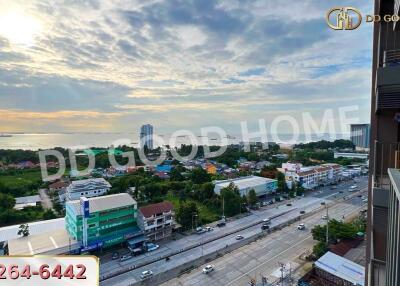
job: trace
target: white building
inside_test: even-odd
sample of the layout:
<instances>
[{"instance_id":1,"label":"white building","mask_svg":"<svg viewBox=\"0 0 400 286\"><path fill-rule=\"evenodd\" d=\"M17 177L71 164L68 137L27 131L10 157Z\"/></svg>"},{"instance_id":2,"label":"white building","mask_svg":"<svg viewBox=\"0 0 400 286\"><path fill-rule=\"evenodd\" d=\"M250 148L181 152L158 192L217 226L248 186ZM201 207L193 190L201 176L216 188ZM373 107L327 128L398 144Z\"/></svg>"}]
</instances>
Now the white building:
<instances>
[{"instance_id":1,"label":"white building","mask_svg":"<svg viewBox=\"0 0 400 286\"><path fill-rule=\"evenodd\" d=\"M111 187L110 183L103 178L93 178L89 179L75 181L72 181L70 185L66 189L64 199L68 201L73 200L79 200L83 196L87 198L100 196L105 194L109 191ZM60 199L63 200L63 198L60 194Z\"/></svg>"},{"instance_id":2,"label":"white building","mask_svg":"<svg viewBox=\"0 0 400 286\"><path fill-rule=\"evenodd\" d=\"M301 167L301 164L287 163L282 164L282 168L285 172L286 179L293 179L299 184L303 187L307 189L311 189L321 185L324 185L336 182L342 179L343 175L343 169L341 165L332 163L329 163L316 166L305 167Z\"/></svg>"},{"instance_id":3,"label":"white building","mask_svg":"<svg viewBox=\"0 0 400 286\"><path fill-rule=\"evenodd\" d=\"M220 194L221 190L227 187L232 183L238 188L241 195L246 195L253 188L258 196L264 195L268 193L272 193L276 191L277 187L277 180L262 177L254 176L249 176L247 177L241 177L227 180L215 181L215 186L214 191L216 194Z\"/></svg>"},{"instance_id":4,"label":"white building","mask_svg":"<svg viewBox=\"0 0 400 286\"><path fill-rule=\"evenodd\" d=\"M153 126L149 124L144 124L146 125L141 126L140 133L140 144L141 148L144 148L145 146L150 150L154 149L153 148Z\"/></svg>"},{"instance_id":5,"label":"white building","mask_svg":"<svg viewBox=\"0 0 400 286\"><path fill-rule=\"evenodd\" d=\"M40 205L41 201L41 199L39 195L33 195L35 196L31 196L19 197L15 198L15 204L14 209L19 210L29 206L35 206Z\"/></svg>"},{"instance_id":6,"label":"white building","mask_svg":"<svg viewBox=\"0 0 400 286\"><path fill-rule=\"evenodd\" d=\"M173 223L173 206L171 202L166 201L154 204L139 208L137 220L137 224L144 234L152 240L158 240L170 236L172 231Z\"/></svg>"}]
</instances>

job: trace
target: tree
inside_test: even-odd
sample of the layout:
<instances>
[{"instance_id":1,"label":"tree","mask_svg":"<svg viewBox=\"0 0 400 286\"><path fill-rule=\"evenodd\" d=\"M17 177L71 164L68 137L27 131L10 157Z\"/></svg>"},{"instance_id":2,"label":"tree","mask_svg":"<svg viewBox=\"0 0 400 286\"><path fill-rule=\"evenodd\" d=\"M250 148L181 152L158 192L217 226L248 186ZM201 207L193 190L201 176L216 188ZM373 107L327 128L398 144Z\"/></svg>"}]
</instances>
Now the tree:
<instances>
[{"instance_id":1,"label":"tree","mask_svg":"<svg viewBox=\"0 0 400 286\"><path fill-rule=\"evenodd\" d=\"M47 210L43 213L43 218L44 220L48 220L57 218L57 217L53 211L54 210L49 209Z\"/></svg>"},{"instance_id":2,"label":"tree","mask_svg":"<svg viewBox=\"0 0 400 286\"><path fill-rule=\"evenodd\" d=\"M29 236L30 232L29 234L29 225L27 224L21 224L19 227L18 233L16 234L21 235L24 237L25 237Z\"/></svg>"},{"instance_id":3,"label":"tree","mask_svg":"<svg viewBox=\"0 0 400 286\"><path fill-rule=\"evenodd\" d=\"M190 179L193 183L198 184L206 183L207 182L211 182L211 177L204 169L200 168L197 168L193 170L192 171L190 174Z\"/></svg>"},{"instance_id":4,"label":"tree","mask_svg":"<svg viewBox=\"0 0 400 286\"><path fill-rule=\"evenodd\" d=\"M278 191L283 192L287 191L286 181L285 176L282 172L277 172L277 176L276 178L278 182L277 181Z\"/></svg>"},{"instance_id":5,"label":"tree","mask_svg":"<svg viewBox=\"0 0 400 286\"><path fill-rule=\"evenodd\" d=\"M358 229L354 224L341 222L334 219L329 220L329 241L335 241L339 239L348 239L353 238L357 235ZM322 242L326 243L326 225L320 226L322 225L316 225L312 230L313 239Z\"/></svg>"},{"instance_id":6,"label":"tree","mask_svg":"<svg viewBox=\"0 0 400 286\"><path fill-rule=\"evenodd\" d=\"M170 180L173 181L183 181L185 179L183 175L181 173L177 168L173 168L170 173Z\"/></svg>"},{"instance_id":7,"label":"tree","mask_svg":"<svg viewBox=\"0 0 400 286\"><path fill-rule=\"evenodd\" d=\"M232 183L231 183L226 187L221 189L220 195L222 198L224 202L224 208L226 217L227 216L233 216L239 213L241 209L242 199L239 192L238 188Z\"/></svg>"},{"instance_id":8,"label":"tree","mask_svg":"<svg viewBox=\"0 0 400 286\"><path fill-rule=\"evenodd\" d=\"M319 241L318 243L313 246L313 253L316 259L317 259L324 255L328 250L326 244L323 242Z\"/></svg>"},{"instance_id":9,"label":"tree","mask_svg":"<svg viewBox=\"0 0 400 286\"><path fill-rule=\"evenodd\" d=\"M185 230L192 228L192 224L195 218L197 218L198 220L196 221L199 221L199 214L198 208L194 202L184 202L180 204L176 213L176 219L182 226Z\"/></svg>"},{"instance_id":10,"label":"tree","mask_svg":"<svg viewBox=\"0 0 400 286\"><path fill-rule=\"evenodd\" d=\"M250 206L254 206L258 201L258 198L254 189L251 189L248 194L248 202Z\"/></svg>"},{"instance_id":11,"label":"tree","mask_svg":"<svg viewBox=\"0 0 400 286\"><path fill-rule=\"evenodd\" d=\"M14 197L8 194L6 194L0 193L0 212L9 209L13 209L13 208L15 205L15 201Z\"/></svg>"}]
</instances>

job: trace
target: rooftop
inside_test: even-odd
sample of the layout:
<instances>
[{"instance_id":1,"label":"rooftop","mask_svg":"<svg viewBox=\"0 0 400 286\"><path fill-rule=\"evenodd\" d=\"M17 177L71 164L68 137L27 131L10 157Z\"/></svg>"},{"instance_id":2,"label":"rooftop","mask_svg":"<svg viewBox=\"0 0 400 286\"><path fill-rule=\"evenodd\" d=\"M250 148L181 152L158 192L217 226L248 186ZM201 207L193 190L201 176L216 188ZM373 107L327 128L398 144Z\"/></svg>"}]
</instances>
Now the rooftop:
<instances>
[{"instance_id":1,"label":"rooftop","mask_svg":"<svg viewBox=\"0 0 400 286\"><path fill-rule=\"evenodd\" d=\"M220 187L223 188L228 187L230 183L232 183L240 189L250 188L258 186L264 184L276 181L275 179L271 179L257 176L247 176L249 177L244 177L227 180L217 181L215 181L215 185Z\"/></svg>"},{"instance_id":2,"label":"rooftop","mask_svg":"<svg viewBox=\"0 0 400 286\"><path fill-rule=\"evenodd\" d=\"M335 276L352 283L355 285L359 285L363 286L365 277L365 271L364 267L353 262L345 258L339 256L331 252L328 252L315 262L315 266Z\"/></svg>"},{"instance_id":3,"label":"rooftop","mask_svg":"<svg viewBox=\"0 0 400 286\"><path fill-rule=\"evenodd\" d=\"M33 235L42 233L48 231L53 231L63 229L65 229L65 219L63 218L59 218L57 219L47 220L38 222L28 223L29 229L30 234ZM0 228L0 242L19 238L19 235L17 234L20 224L16 225L15 225L3 227Z\"/></svg>"},{"instance_id":4,"label":"rooftop","mask_svg":"<svg viewBox=\"0 0 400 286\"><path fill-rule=\"evenodd\" d=\"M137 205L137 203L129 194L125 193L118 194L110 195L100 197L88 198L89 202L89 212L92 213L113 209L120 208L133 205ZM72 206L74 210L76 215L82 215L81 209L80 200L73 200L75 201L70 201L65 204Z\"/></svg>"},{"instance_id":5,"label":"rooftop","mask_svg":"<svg viewBox=\"0 0 400 286\"><path fill-rule=\"evenodd\" d=\"M77 242L69 237L68 233L65 229L61 229L56 231L41 233L42 234L31 235L14 239L8 241L8 247L10 255L24 255L47 254L62 254L68 252L70 248L74 248L78 247Z\"/></svg>"},{"instance_id":6,"label":"rooftop","mask_svg":"<svg viewBox=\"0 0 400 286\"><path fill-rule=\"evenodd\" d=\"M34 203L41 202L41 199L39 195L33 195L35 196L31 196L19 197L15 198L16 205L17 204L23 204Z\"/></svg>"},{"instance_id":7,"label":"rooftop","mask_svg":"<svg viewBox=\"0 0 400 286\"><path fill-rule=\"evenodd\" d=\"M173 210L173 206L171 202L167 201L166 201L158 203L154 204L153 204L139 208L139 210L142 214L143 216L147 218L159 213L169 212L169 211Z\"/></svg>"},{"instance_id":8,"label":"rooftop","mask_svg":"<svg viewBox=\"0 0 400 286\"><path fill-rule=\"evenodd\" d=\"M111 188L111 187L110 183L103 178L92 178L90 179L86 179L82 180L72 181L70 185L69 184L69 189L74 192L78 192L92 190L102 188Z\"/></svg>"}]
</instances>

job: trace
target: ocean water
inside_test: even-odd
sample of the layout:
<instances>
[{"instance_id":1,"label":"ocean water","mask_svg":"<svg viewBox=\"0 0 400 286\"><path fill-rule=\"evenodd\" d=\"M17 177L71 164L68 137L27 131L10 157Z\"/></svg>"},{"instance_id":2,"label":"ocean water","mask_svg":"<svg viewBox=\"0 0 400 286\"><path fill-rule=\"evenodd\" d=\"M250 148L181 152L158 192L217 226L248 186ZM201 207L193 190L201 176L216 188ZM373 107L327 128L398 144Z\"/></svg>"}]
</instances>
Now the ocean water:
<instances>
[{"instance_id":1,"label":"ocean water","mask_svg":"<svg viewBox=\"0 0 400 286\"><path fill-rule=\"evenodd\" d=\"M121 145L126 145L134 147L138 146L139 139L137 133L39 133L26 133L22 134L11 134L11 137L0 137L0 149L19 149L28 150L51 149L56 147L71 148L108 147L112 145L116 146ZM169 145L175 147L185 144L206 145L220 145L223 143L236 144L242 141L241 136L230 135L226 138L210 137L204 137L197 135L191 136L181 136L173 138L169 134L155 136L154 141L155 146ZM275 136L268 136L268 141L287 144L303 143L310 141L327 140L331 141L335 139L348 139L349 135L337 134L323 134L307 136L303 134L296 136L292 134L280 134ZM257 138L253 141L261 141Z\"/></svg>"}]
</instances>

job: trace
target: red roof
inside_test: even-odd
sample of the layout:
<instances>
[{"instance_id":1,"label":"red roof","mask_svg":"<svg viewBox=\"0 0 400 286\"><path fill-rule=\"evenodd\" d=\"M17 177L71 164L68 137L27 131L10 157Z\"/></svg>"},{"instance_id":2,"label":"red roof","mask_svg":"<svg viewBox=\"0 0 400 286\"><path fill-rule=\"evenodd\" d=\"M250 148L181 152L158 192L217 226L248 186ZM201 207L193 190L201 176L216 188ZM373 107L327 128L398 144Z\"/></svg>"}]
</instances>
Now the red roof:
<instances>
[{"instance_id":1,"label":"red roof","mask_svg":"<svg viewBox=\"0 0 400 286\"><path fill-rule=\"evenodd\" d=\"M164 201L164 202L153 204L139 208L139 210L142 214L143 216L147 218L152 216L156 214L167 212L173 210L173 206L171 202L167 201Z\"/></svg>"},{"instance_id":2,"label":"red roof","mask_svg":"<svg viewBox=\"0 0 400 286\"><path fill-rule=\"evenodd\" d=\"M52 184L49 185L50 190L51 189L55 189L66 188L69 184L65 182L59 181L57 182L56 182Z\"/></svg>"}]
</instances>

